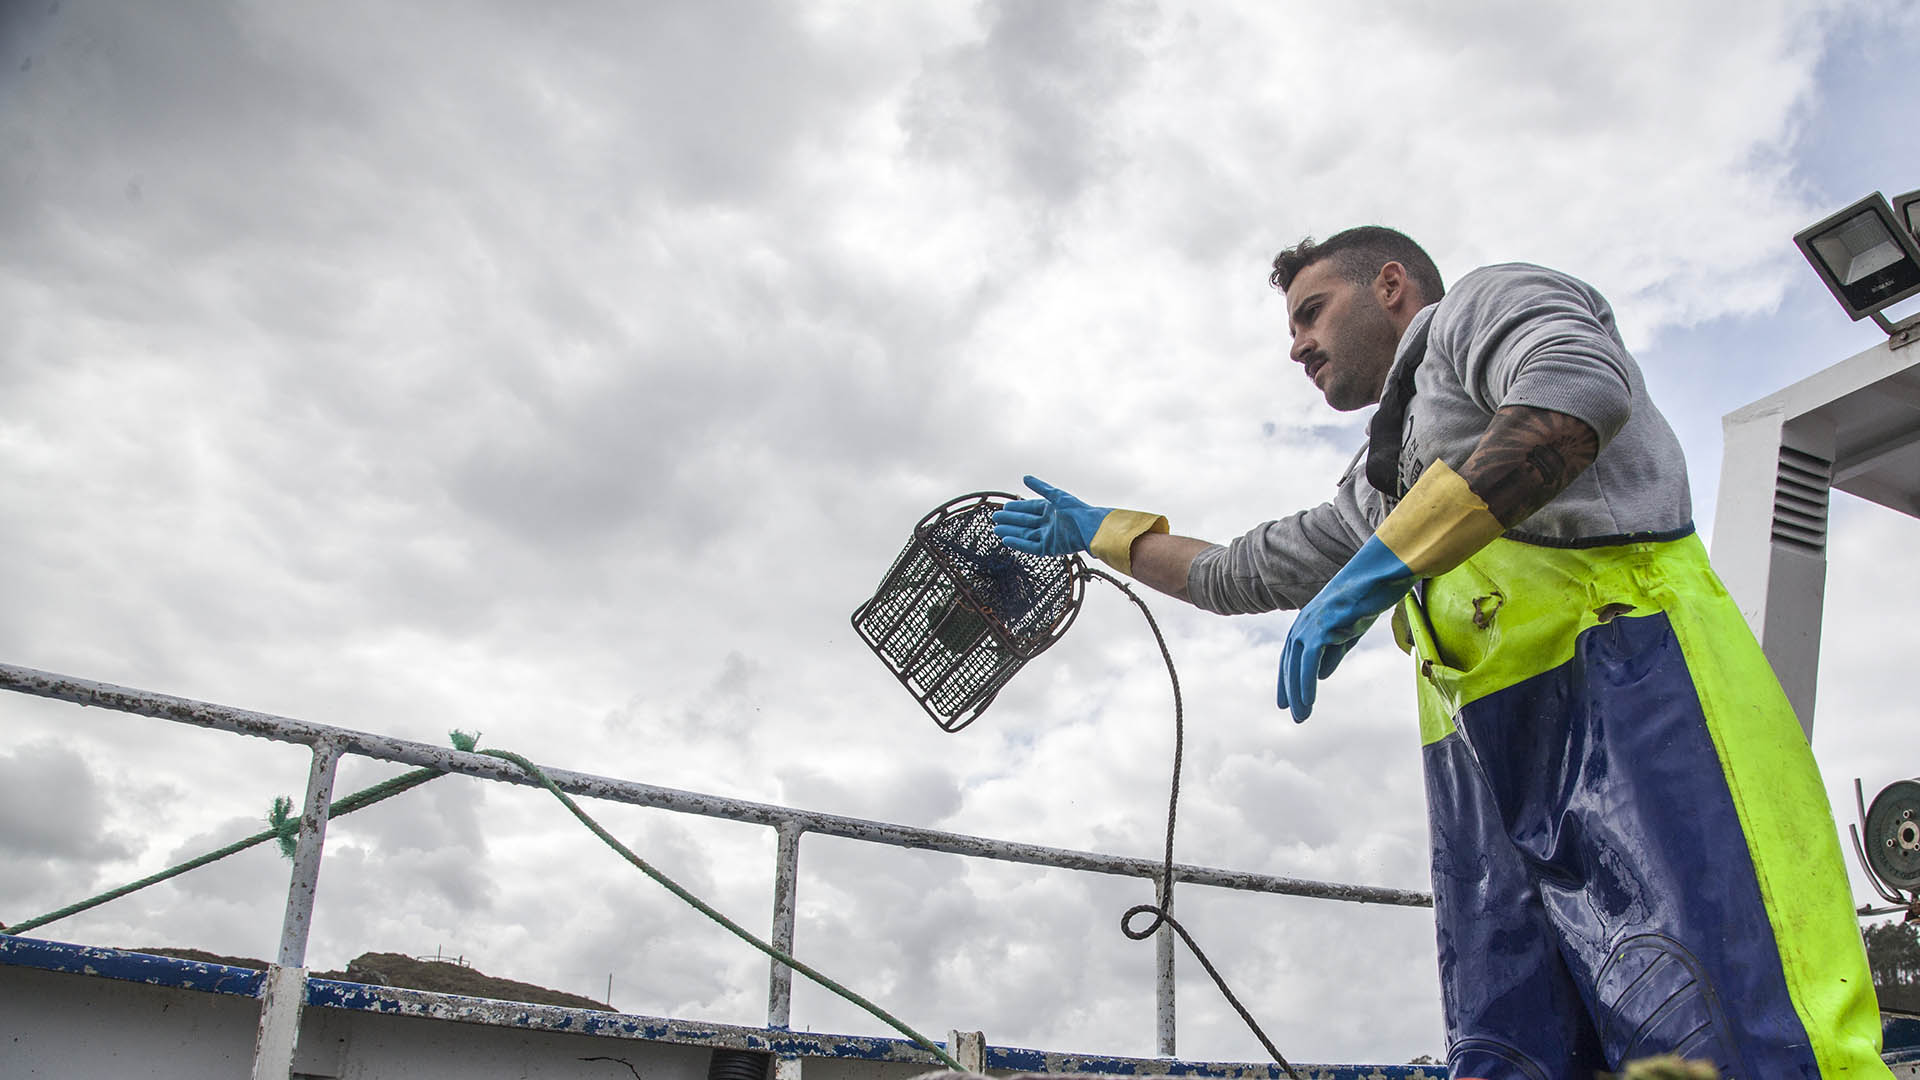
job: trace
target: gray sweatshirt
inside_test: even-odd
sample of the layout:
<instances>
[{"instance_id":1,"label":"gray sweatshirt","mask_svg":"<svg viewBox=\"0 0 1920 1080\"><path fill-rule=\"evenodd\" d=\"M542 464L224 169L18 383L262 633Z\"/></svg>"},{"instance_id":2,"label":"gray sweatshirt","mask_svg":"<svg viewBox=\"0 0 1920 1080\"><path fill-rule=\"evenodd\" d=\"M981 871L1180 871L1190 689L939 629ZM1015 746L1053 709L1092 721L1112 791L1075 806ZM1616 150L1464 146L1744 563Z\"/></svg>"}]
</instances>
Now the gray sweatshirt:
<instances>
[{"instance_id":1,"label":"gray sweatshirt","mask_svg":"<svg viewBox=\"0 0 1920 1080\"><path fill-rule=\"evenodd\" d=\"M1402 484L1409 487L1434 459L1461 469L1499 408L1521 404L1569 414L1591 425L1603 447L1595 462L1555 499L1506 534L1512 540L1551 546L1593 546L1636 538L1685 535L1691 528L1690 494L1681 444L1647 395L1641 372L1617 333L1609 304L1590 285L1564 274L1528 264L1504 264L1471 271L1439 302L1417 313L1400 343L1393 370L1398 372L1424 338L1425 356L1414 375L1415 393L1407 410L1400 463ZM1327 503L1263 524L1225 546L1214 545L1195 558L1188 577L1189 598L1202 609L1228 614L1299 608L1311 599L1372 534L1395 503L1366 480L1364 445Z\"/></svg>"}]
</instances>

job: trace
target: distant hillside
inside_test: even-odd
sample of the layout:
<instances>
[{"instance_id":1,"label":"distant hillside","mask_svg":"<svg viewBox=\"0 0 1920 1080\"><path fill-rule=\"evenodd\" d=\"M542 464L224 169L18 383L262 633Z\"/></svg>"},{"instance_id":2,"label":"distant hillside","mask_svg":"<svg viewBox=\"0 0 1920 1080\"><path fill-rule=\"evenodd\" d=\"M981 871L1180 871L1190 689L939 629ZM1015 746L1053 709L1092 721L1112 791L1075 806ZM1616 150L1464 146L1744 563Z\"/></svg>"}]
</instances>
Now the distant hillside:
<instances>
[{"instance_id":1,"label":"distant hillside","mask_svg":"<svg viewBox=\"0 0 1920 1080\"><path fill-rule=\"evenodd\" d=\"M396 953L364 953L350 962L345 971L317 971L309 973L316 978L399 987L484 998L611 1012L609 1005L590 998L507 979L488 976L471 967L459 963L417 959ZM128 951L265 971L267 962L253 958L225 956L194 949L143 946Z\"/></svg>"}]
</instances>

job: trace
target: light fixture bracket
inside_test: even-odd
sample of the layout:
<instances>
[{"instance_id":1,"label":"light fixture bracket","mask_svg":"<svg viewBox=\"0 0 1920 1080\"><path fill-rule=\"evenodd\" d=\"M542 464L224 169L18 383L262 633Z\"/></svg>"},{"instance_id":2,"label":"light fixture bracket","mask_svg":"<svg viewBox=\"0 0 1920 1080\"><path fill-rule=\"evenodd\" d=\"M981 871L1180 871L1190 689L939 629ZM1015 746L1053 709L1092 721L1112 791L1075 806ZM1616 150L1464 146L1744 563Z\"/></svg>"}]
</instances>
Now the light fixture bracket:
<instances>
[{"instance_id":1,"label":"light fixture bracket","mask_svg":"<svg viewBox=\"0 0 1920 1080\"><path fill-rule=\"evenodd\" d=\"M1877 311L1872 314L1873 319L1888 335L1890 349L1898 349L1911 344L1920 338L1920 314L1916 314L1896 323L1888 321L1883 314Z\"/></svg>"}]
</instances>

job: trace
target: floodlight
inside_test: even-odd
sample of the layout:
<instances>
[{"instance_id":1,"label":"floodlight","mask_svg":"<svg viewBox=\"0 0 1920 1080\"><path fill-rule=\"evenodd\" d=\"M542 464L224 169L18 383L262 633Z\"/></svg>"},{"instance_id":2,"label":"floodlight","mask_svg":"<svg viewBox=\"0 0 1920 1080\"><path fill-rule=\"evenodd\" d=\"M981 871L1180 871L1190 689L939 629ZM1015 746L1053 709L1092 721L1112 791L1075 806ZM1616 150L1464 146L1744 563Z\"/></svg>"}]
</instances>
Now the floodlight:
<instances>
[{"instance_id":1,"label":"floodlight","mask_svg":"<svg viewBox=\"0 0 1920 1080\"><path fill-rule=\"evenodd\" d=\"M1876 192L1795 235L1795 242L1835 297L1854 321L1871 317L1891 334L1896 329L1881 313L1884 308L1920 293L1920 246L1880 192ZM1910 204L1904 208L1907 214L1919 212Z\"/></svg>"},{"instance_id":2,"label":"floodlight","mask_svg":"<svg viewBox=\"0 0 1920 1080\"><path fill-rule=\"evenodd\" d=\"M1916 244L1920 244L1920 189L1894 197L1892 204L1897 219L1905 228L1908 234L1915 239Z\"/></svg>"}]
</instances>

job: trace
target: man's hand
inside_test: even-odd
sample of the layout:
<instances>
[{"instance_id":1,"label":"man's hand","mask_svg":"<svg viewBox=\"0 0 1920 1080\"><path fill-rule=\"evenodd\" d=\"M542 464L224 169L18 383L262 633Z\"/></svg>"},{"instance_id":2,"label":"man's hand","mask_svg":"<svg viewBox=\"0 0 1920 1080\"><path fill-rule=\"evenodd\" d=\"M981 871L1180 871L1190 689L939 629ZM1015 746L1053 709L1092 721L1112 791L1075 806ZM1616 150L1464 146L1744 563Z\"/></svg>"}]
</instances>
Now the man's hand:
<instances>
[{"instance_id":1,"label":"man's hand","mask_svg":"<svg viewBox=\"0 0 1920 1080\"><path fill-rule=\"evenodd\" d=\"M1163 515L1090 506L1083 501L1030 475L1024 482L1043 498L1012 501L994 514L995 532L1012 549L1035 555L1066 555L1086 551L1123 573L1132 574L1131 551L1134 541L1146 533L1168 533L1168 524Z\"/></svg>"},{"instance_id":2,"label":"man's hand","mask_svg":"<svg viewBox=\"0 0 1920 1080\"><path fill-rule=\"evenodd\" d=\"M1419 579L1435 577L1452 569L1500 535L1504 528L1479 495L1443 461L1435 461L1346 565L1301 610L1288 634L1281 663L1278 694L1279 707L1290 708L1297 723L1310 716L1319 679L1327 677L1376 617L1399 601Z\"/></svg>"},{"instance_id":3,"label":"man's hand","mask_svg":"<svg viewBox=\"0 0 1920 1080\"><path fill-rule=\"evenodd\" d=\"M1417 576L1376 536L1369 539L1350 560L1297 615L1288 633L1279 670L1277 705L1291 711L1296 724L1311 716L1318 680L1330 676L1346 653L1380 615L1400 600L1414 584Z\"/></svg>"},{"instance_id":4,"label":"man's hand","mask_svg":"<svg viewBox=\"0 0 1920 1080\"><path fill-rule=\"evenodd\" d=\"M1030 475L1023 478L1026 485L1042 497L1011 502L994 514L994 531L1010 548L1030 554L1056 556L1088 551L1104 519L1112 512L1111 508L1093 507L1072 495Z\"/></svg>"}]
</instances>

